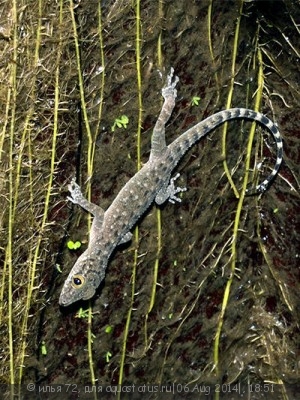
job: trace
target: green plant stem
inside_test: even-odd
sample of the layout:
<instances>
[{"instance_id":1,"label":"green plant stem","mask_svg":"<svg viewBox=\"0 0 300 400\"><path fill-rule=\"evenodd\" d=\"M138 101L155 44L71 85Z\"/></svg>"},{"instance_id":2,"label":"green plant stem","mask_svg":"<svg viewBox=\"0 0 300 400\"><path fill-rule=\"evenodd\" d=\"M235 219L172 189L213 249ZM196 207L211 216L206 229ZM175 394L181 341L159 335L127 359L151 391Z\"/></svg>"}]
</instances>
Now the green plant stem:
<instances>
[{"instance_id":1,"label":"green plant stem","mask_svg":"<svg viewBox=\"0 0 300 400\"><path fill-rule=\"evenodd\" d=\"M136 147L137 153L137 170L141 169L141 134L142 114L143 110L142 105L142 95L141 70L141 66L140 57L141 49L140 45L141 39L141 31L140 8L140 0L137 0L136 5L136 59L137 77L138 99L138 106L139 112L138 116L137 137L137 143ZM138 226L134 230L135 246L133 264L132 268L131 287L131 299L130 304L127 315L122 347L121 358L120 363L118 384L121 385L123 381L124 368L126 355L127 341L131 320L134 298L136 278L136 272L138 260L138 254L139 232ZM117 398L120 399L120 392L118 392Z\"/></svg>"},{"instance_id":2,"label":"green plant stem","mask_svg":"<svg viewBox=\"0 0 300 400\"><path fill-rule=\"evenodd\" d=\"M11 114L10 137L9 160L9 215L8 238L8 242L6 250L6 262L8 266L8 336L9 346L10 368L10 384L15 384L15 362L14 357L13 334L13 310L12 306L13 302L13 271L12 254L13 234L14 218L13 220L14 198L14 178L13 174L14 168L13 162L14 144L15 123L16 103L16 95L17 89L16 85L17 67L18 34L17 29L17 23L18 19L17 10L17 5L16 0L13 0L12 9L12 19L14 28L13 37L13 61L11 64L10 85L11 89ZM13 398L12 391L11 392L11 398Z\"/></svg>"},{"instance_id":3,"label":"green plant stem","mask_svg":"<svg viewBox=\"0 0 300 400\"><path fill-rule=\"evenodd\" d=\"M35 285L37 264L40 246L44 231L44 227L46 223L46 219L48 214L48 208L54 170L54 164L53 155L52 153L51 162L51 166L50 181L48 187L48 198L46 199L41 229L37 245L34 246L36 252L33 252L33 247L29 246L29 260L34 260L29 263L29 270L28 268L29 278L27 288L26 302L23 317L20 342L21 344L20 359L19 366L20 364L18 383L21 384L23 375L25 354L27 345L27 333L30 309L32 302L32 296ZM35 48L32 69L37 71L39 59L39 52L41 41L42 2L42 0L39 0L38 5L39 18L38 19L38 24L36 28L36 33ZM21 142L24 146L27 134L28 136L28 150L29 158L32 159L32 151L30 134L27 133L30 132L30 122L33 112L33 107L27 115L24 126ZM21 154L20 154L17 167L15 182L15 201L14 216L15 216L20 178L21 174L21 167L23 159ZM29 174L30 200L30 206L34 205L32 168L30 170ZM35 87L36 84L35 79L36 75L33 75L32 86L32 98L36 98ZM54 149L56 146L56 132L53 133L54 145ZM31 214L34 215L33 208ZM54 121L55 119L55 110L54 112Z\"/></svg>"},{"instance_id":4,"label":"green plant stem","mask_svg":"<svg viewBox=\"0 0 300 400\"><path fill-rule=\"evenodd\" d=\"M148 335L147 330L148 332L147 324L149 315L153 307L155 302L157 282L161 249L162 245L162 230L161 211L158 207L156 210L157 241L157 248L155 261L153 269L153 278L152 283L151 294L148 308L147 312L145 316L144 333L145 341L145 349L149 348L148 347ZM163 60L162 45L162 29L159 34L157 45L157 55L158 65L161 69ZM161 21L163 20L163 1L159 0L158 7L158 20Z\"/></svg>"},{"instance_id":5,"label":"green plant stem","mask_svg":"<svg viewBox=\"0 0 300 400\"><path fill-rule=\"evenodd\" d=\"M231 108L232 99L234 87L236 61L238 46L238 41L240 29L240 24L242 16L243 4L244 0L241 0L240 3L239 14L237 19L234 39L233 46L232 59L231 72L231 76L228 94L226 106L227 109ZM222 143L222 158L224 159L223 164L224 170L227 177L236 197L239 198L239 193L233 181L227 164L226 157L227 147L226 149L227 128L228 124L226 122L223 126Z\"/></svg>"},{"instance_id":6,"label":"green plant stem","mask_svg":"<svg viewBox=\"0 0 300 400\"><path fill-rule=\"evenodd\" d=\"M225 288L221 310L214 343L214 364L217 377L219 374L219 353L220 337L224 320L224 316L229 298L231 285L233 281L235 269L236 257L236 250L237 230L239 223L239 219L244 196L240 196L232 180L226 161L226 151L227 123L224 124L222 139L222 155L224 158L223 164L225 172L237 198L239 198L232 237L231 254L231 264L230 275ZM235 34L234 38L232 59L231 76L226 108L230 108L233 94L233 90L235 73L235 66L237 50L237 45L241 16L242 14L243 0L240 7L239 14L237 20Z\"/></svg>"},{"instance_id":7,"label":"green plant stem","mask_svg":"<svg viewBox=\"0 0 300 400\"><path fill-rule=\"evenodd\" d=\"M239 229L244 200L248 183L251 155L256 127L255 121L251 126L247 147L246 159L245 164L245 169L241 194L240 194L235 216L232 236L231 251L230 276L227 282L223 298L222 306L214 342L214 364L218 376L219 352L220 338L223 324L224 322L224 317L230 295L230 290L235 274L236 269L237 249L239 233ZM261 102L264 83L264 78L262 62L261 52L256 42L257 56L259 68L258 75L258 79L254 110L258 110Z\"/></svg>"},{"instance_id":8,"label":"green plant stem","mask_svg":"<svg viewBox=\"0 0 300 400\"><path fill-rule=\"evenodd\" d=\"M88 118L87 108L85 99L84 86L82 75L80 48L78 35L77 26L75 18L73 0L70 0L69 5L73 28L75 48L76 60L78 75L81 108L82 110L84 121L87 137L87 197L90 201L91 195L91 178L93 174L93 164L95 144L93 140L92 134ZM96 383L95 382L95 377L93 361L92 346L92 310L90 304L89 309L89 321L87 334L90 374L92 384ZM88 225L89 231L91 224L91 214L88 217Z\"/></svg>"},{"instance_id":9,"label":"green plant stem","mask_svg":"<svg viewBox=\"0 0 300 400\"><path fill-rule=\"evenodd\" d=\"M215 104L217 104L219 100L220 94L220 86L218 74L216 66L214 52L213 53L212 39L211 32L212 20L211 15L212 17L212 6L213 0L210 0L209 3L207 17L207 22L208 34L207 36L208 40L209 52L211 57L214 70L215 70L214 75L216 83L217 90L217 94L215 102Z\"/></svg>"}]
</instances>

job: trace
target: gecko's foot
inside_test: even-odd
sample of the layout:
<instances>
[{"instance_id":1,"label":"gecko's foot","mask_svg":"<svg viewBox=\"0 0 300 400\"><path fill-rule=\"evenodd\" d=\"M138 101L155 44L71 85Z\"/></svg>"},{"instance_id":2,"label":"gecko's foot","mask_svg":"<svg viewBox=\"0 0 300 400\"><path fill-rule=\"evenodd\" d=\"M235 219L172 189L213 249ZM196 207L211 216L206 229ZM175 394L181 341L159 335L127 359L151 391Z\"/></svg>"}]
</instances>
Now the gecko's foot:
<instances>
[{"instance_id":1,"label":"gecko's foot","mask_svg":"<svg viewBox=\"0 0 300 400\"><path fill-rule=\"evenodd\" d=\"M169 202L173 203L174 204L177 200L177 202L181 202L181 198L177 197L176 194L179 193L186 191L188 189L185 187L176 187L174 183L175 181L180 175L178 172L172 179L171 177L170 183L168 187L169 197Z\"/></svg>"},{"instance_id":2,"label":"gecko's foot","mask_svg":"<svg viewBox=\"0 0 300 400\"><path fill-rule=\"evenodd\" d=\"M179 202L181 202L181 200L176 194L187 190L186 188L176 187L174 183L176 179L181 175L179 173L174 176L174 177L170 179L170 182L168 186L162 188L158 193L155 199L155 200L158 205L162 204L166 201L168 200L172 203Z\"/></svg>"},{"instance_id":3,"label":"gecko's foot","mask_svg":"<svg viewBox=\"0 0 300 400\"><path fill-rule=\"evenodd\" d=\"M68 186L68 189L71 195L67 197L68 200L75 204L79 204L84 198L84 197L81 191L80 186L76 183L74 177L71 182Z\"/></svg>"},{"instance_id":4,"label":"gecko's foot","mask_svg":"<svg viewBox=\"0 0 300 400\"><path fill-rule=\"evenodd\" d=\"M68 186L68 190L70 191L71 196L66 198L73 203L78 205L82 207L86 211L90 213L94 216L92 228L90 229L96 229L100 230L102 224L105 211L99 206L86 199L82 193L79 185L75 181L73 178L71 182ZM123 237L129 238L129 235ZM96 236L99 233L95 233Z\"/></svg>"},{"instance_id":5,"label":"gecko's foot","mask_svg":"<svg viewBox=\"0 0 300 400\"><path fill-rule=\"evenodd\" d=\"M173 97L171 98L175 99L177 95L176 84L177 84L179 80L178 76L175 76L173 80L174 70L174 69L172 66L170 72L167 77L167 81L166 85L162 90L162 96L166 99L169 97Z\"/></svg>"}]
</instances>

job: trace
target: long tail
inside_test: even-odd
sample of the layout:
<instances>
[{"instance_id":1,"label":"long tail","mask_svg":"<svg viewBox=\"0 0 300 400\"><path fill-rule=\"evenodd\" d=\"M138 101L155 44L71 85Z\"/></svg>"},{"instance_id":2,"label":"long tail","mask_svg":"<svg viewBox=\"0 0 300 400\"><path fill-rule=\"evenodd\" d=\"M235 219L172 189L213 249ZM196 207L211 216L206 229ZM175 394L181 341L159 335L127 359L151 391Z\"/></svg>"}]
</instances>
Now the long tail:
<instances>
[{"instance_id":1,"label":"long tail","mask_svg":"<svg viewBox=\"0 0 300 400\"><path fill-rule=\"evenodd\" d=\"M181 158L187 151L187 150L203 137L218 126L230 120L237 119L244 119L256 121L270 131L275 140L277 149L277 156L275 165L270 175L261 183L256 188L256 192L263 193L268 187L278 172L283 158L283 147L282 138L276 125L268 118L262 114L249 109L241 108L233 108L231 109L221 111L205 119L189 129L168 146L174 158L174 164L178 163Z\"/></svg>"}]
</instances>

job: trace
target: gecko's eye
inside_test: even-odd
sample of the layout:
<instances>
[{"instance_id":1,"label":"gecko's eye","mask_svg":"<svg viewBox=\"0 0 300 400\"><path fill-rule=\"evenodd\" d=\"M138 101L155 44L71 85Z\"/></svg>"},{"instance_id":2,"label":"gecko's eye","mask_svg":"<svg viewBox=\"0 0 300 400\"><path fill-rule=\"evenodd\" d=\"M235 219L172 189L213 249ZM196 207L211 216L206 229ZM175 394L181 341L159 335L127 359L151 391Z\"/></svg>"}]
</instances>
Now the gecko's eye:
<instances>
[{"instance_id":1,"label":"gecko's eye","mask_svg":"<svg viewBox=\"0 0 300 400\"><path fill-rule=\"evenodd\" d=\"M84 283L85 282L85 278L81 275L74 275L72 279L72 286L77 289L81 287Z\"/></svg>"}]
</instances>

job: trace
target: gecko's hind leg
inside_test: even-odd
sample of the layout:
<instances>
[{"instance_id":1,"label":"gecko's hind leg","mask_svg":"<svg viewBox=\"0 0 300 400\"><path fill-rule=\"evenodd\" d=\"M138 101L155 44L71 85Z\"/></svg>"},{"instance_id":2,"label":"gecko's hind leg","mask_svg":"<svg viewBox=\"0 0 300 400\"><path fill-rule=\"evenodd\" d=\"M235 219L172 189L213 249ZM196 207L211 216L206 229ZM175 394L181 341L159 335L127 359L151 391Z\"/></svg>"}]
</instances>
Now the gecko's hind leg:
<instances>
[{"instance_id":1,"label":"gecko's hind leg","mask_svg":"<svg viewBox=\"0 0 300 400\"><path fill-rule=\"evenodd\" d=\"M162 204L166 201L169 200L169 202L173 203L177 202L181 202L181 200L176 194L187 190L187 188L176 187L174 183L175 181L180 175L178 172L174 177L170 179L170 183L166 186L161 189L160 190L156 196L155 201L158 205Z\"/></svg>"}]
</instances>

